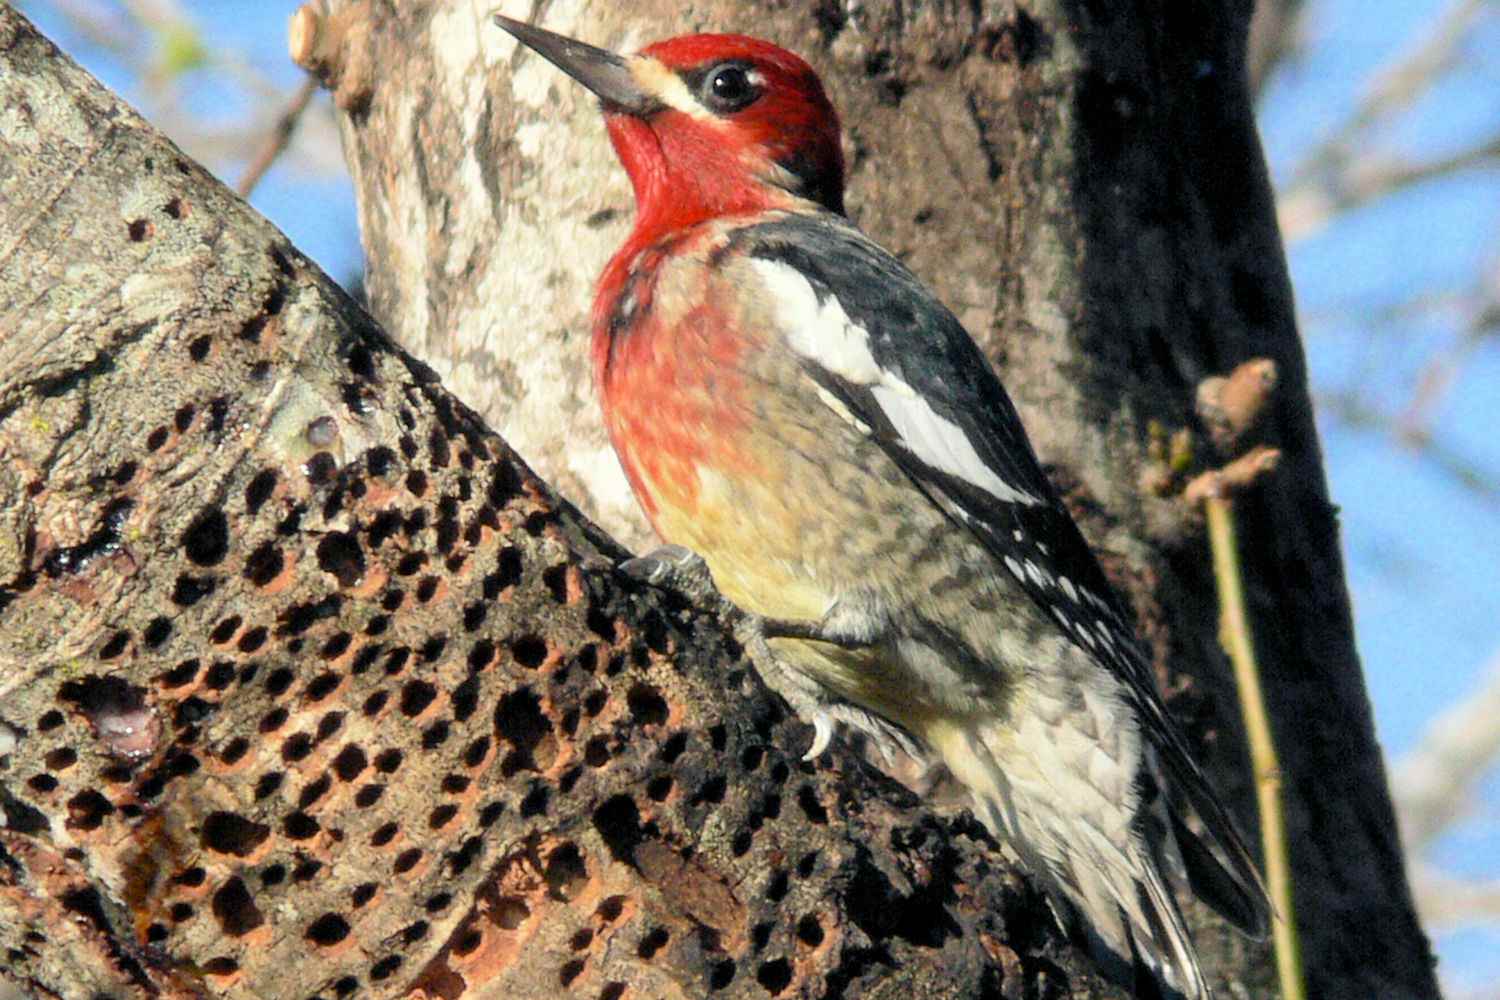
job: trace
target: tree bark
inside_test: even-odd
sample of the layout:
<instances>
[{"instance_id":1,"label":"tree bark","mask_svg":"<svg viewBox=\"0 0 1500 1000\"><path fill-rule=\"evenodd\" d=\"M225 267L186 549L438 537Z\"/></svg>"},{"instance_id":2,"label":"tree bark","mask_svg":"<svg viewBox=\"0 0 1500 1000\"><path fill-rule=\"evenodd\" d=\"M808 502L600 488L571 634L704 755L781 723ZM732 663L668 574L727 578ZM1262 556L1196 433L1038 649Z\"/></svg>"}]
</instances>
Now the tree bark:
<instances>
[{"instance_id":1,"label":"tree bark","mask_svg":"<svg viewBox=\"0 0 1500 1000\"><path fill-rule=\"evenodd\" d=\"M929 281L987 349L1014 394L1037 446L1118 586L1131 598L1173 705L1248 831L1255 823L1234 693L1216 635L1217 611L1202 525L1180 500L1141 487L1159 476L1152 441L1181 426L1196 432L1199 467L1217 462L1192 411L1199 382L1256 356L1274 359L1282 380L1257 439L1283 450L1281 472L1238 502L1248 592L1284 773L1299 921L1312 996L1436 997L1430 950L1414 914L1355 646L1332 506L1328 501L1285 264L1246 79L1246 41L1252 4L1117 6L1080 0L746 4L743 0L648 0L628 5L583 2L540 6L544 26L619 50L691 30L747 30L798 50L818 67L845 119L852 217ZM589 95L488 24L490 4L460 0L418 7L334 0L338 57L323 66L350 110L343 131L358 194L372 308L402 342L434 364L460 396L482 410L523 454L621 541L638 546L650 537L606 448L585 365L590 282L630 224L630 198ZM1274 991L1266 955L1214 927L1199 934L1220 981L1246 982L1257 997ZM532 8L511 2L503 12L525 18Z\"/></svg>"},{"instance_id":2,"label":"tree bark","mask_svg":"<svg viewBox=\"0 0 1500 1000\"><path fill-rule=\"evenodd\" d=\"M615 572L621 550L555 493L272 228L4 7L0 15L0 743L0 973L38 997L765 997L1118 997L1060 937L1039 897L1007 868L972 821L942 818L840 749L818 767L797 760L810 734L765 693L716 622Z\"/></svg>"}]
</instances>

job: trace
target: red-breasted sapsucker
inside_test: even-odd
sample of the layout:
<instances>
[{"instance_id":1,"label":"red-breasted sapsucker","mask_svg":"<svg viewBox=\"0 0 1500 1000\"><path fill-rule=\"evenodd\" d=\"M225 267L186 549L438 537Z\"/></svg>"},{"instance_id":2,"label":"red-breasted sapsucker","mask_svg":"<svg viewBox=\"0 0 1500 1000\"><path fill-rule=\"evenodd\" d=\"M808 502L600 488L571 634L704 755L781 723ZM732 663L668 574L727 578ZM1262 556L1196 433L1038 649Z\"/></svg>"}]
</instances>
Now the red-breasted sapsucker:
<instances>
[{"instance_id":1,"label":"red-breasted sapsucker","mask_svg":"<svg viewBox=\"0 0 1500 1000\"><path fill-rule=\"evenodd\" d=\"M802 59L762 40L732 35L685 35L625 57L500 16L500 25L600 97L610 139L634 186L638 211L633 232L602 273L593 313L592 363L609 433L640 503L662 539L701 556L723 596L761 621L768 654L757 665L816 726L815 755L837 721L941 760L970 791L977 814L1042 882L1058 910L1121 975L1142 964L1173 991L1194 1000L1210 996L1170 884L1183 881L1236 925L1260 934L1268 916L1264 892L1244 845L1163 709L1148 661L1100 567L1039 466L1011 401L962 325L906 268L843 217L843 166L838 119L816 75ZM1199 815L1202 833L1193 832L1178 813L1184 805ZM656 558L661 566L686 562L677 547Z\"/></svg>"}]
</instances>

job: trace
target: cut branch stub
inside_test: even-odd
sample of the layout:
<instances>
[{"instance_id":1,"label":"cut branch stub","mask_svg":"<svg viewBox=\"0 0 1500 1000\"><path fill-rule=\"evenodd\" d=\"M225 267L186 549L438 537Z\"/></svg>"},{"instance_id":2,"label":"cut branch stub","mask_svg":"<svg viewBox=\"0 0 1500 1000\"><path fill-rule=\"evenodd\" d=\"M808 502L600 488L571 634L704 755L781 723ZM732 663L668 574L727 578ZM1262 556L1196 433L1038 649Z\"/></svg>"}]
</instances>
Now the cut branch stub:
<instances>
[{"instance_id":1,"label":"cut branch stub","mask_svg":"<svg viewBox=\"0 0 1500 1000\"><path fill-rule=\"evenodd\" d=\"M362 2L328 13L324 12L320 3L308 2L294 12L288 23L288 53L293 62L319 79L323 86L333 92L336 105L345 112L358 115L367 105L374 85L374 66L369 58L369 48L360 35L369 30L369 18L374 16L372 5Z\"/></svg>"},{"instance_id":2,"label":"cut branch stub","mask_svg":"<svg viewBox=\"0 0 1500 1000\"><path fill-rule=\"evenodd\" d=\"M1204 380L1199 384L1196 396L1196 408L1219 452L1224 455L1232 454L1265 413L1278 381L1278 372L1275 362L1267 358L1256 358L1238 365L1228 376L1216 376Z\"/></svg>"},{"instance_id":3,"label":"cut branch stub","mask_svg":"<svg viewBox=\"0 0 1500 1000\"><path fill-rule=\"evenodd\" d=\"M1183 492L1183 499L1191 507L1196 507L1208 498L1228 498L1245 491L1264 476L1276 469L1281 459L1281 454L1278 450L1264 446L1257 446L1222 467L1202 473L1189 482Z\"/></svg>"}]
</instances>

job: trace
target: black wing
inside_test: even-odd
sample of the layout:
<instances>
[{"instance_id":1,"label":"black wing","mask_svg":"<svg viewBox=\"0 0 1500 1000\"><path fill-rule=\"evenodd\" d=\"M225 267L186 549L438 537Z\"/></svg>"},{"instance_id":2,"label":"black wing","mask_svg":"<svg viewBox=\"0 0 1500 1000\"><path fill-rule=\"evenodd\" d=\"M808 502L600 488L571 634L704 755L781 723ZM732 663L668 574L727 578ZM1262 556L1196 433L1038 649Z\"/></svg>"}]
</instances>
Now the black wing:
<instances>
[{"instance_id":1,"label":"black wing","mask_svg":"<svg viewBox=\"0 0 1500 1000\"><path fill-rule=\"evenodd\" d=\"M905 266L854 229L832 216L802 215L750 227L737 233L733 246L752 258L787 266L810 284L820 303L835 301L849 321L861 330L876 367L910 390L910 394L882 391L883 385L840 375L839 364L821 364L814 350L801 358L807 374L866 425L882 447L920 489L958 525L974 534L1072 641L1123 682L1160 757L1236 870L1218 879L1210 870L1193 879L1195 889L1229 918L1255 934L1265 920L1264 894L1248 853L1163 707L1149 662L1099 564L1038 463L1013 404L967 331ZM957 460L932 443L901 431L916 419L928 421L950 439L960 432L983 468ZM1212 861L1184 850L1189 870ZM906 405L920 413L895 412Z\"/></svg>"}]
</instances>

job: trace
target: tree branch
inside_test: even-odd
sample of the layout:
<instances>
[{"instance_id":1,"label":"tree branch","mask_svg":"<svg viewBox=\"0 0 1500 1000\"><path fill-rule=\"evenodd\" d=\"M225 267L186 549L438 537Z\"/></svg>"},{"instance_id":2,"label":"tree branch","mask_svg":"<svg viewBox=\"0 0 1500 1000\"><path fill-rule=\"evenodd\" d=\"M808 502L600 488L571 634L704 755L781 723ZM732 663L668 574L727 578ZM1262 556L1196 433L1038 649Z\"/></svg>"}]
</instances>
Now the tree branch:
<instances>
[{"instance_id":1,"label":"tree branch","mask_svg":"<svg viewBox=\"0 0 1500 1000\"><path fill-rule=\"evenodd\" d=\"M1261 95L1272 76L1289 62L1294 62L1302 45L1301 39L1305 6L1304 0L1256 0L1249 36L1247 62L1250 92L1257 98Z\"/></svg>"},{"instance_id":2,"label":"tree branch","mask_svg":"<svg viewBox=\"0 0 1500 1000\"><path fill-rule=\"evenodd\" d=\"M318 81L310 76L303 81L273 125L236 186L236 194L247 199L264 175L286 149L305 110L318 89Z\"/></svg>"},{"instance_id":3,"label":"tree branch","mask_svg":"<svg viewBox=\"0 0 1500 1000\"><path fill-rule=\"evenodd\" d=\"M1310 993L1321 998L1430 997L1437 991L1404 879L1397 835L1353 641L1332 506L1327 496L1272 199L1256 137L1244 63L1249 5L1194 8L1201 16L1062 0L913 5L881 0L852 5L701 0L686 24L680 3L651 0L626 5L542 6L514 0L501 12L601 45L626 49L688 30L748 30L806 55L827 85L847 130L850 217L912 267L957 314L1000 369L1041 456L1152 644L1161 681L1219 787L1244 821L1255 815L1230 672L1216 641L1212 572L1200 529L1175 498L1145 496L1138 486L1151 459L1150 426L1183 427L1202 378L1258 356L1273 360L1281 383L1258 440L1282 452L1282 472L1237 505L1249 612L1277 730L1298 733L1282 747L1289 835L1302 847L1293 857ZM368 253L370 305L395 336L430 360L527 455L621 539L649 539L609 452L587 371L590 287L630 222L630 192L602 134L596 102L483 28L487 7L461 0L410 7L336 0L329 5L359 40L345 49L368 100L341 119ZM1269 958L1194 912L1201 949L1219 956L1212 976L1257 996L1275 989Z\"/></svg>"},{"instance_id":4,"label":"tree branch","mask_svg":"<svg viewBox=\"0 0 1500 1000\"><path fill-rule=\"evenodd\" d=\"M1486 0L1454 0L1426 35L1374 77L1362 101L1344 122L1302 159L1281 191L1283 229L1289 241L1308 235L1341 211L1427 179L1488 162L1495 157L1494 139L1487 139L1458 153L1415 165L1389 160L1371 167L1365 141L1372 129L1404 112L1437 83L1461 56L1464 41L1488 9Z\"/></svg>"},{"instance_id":5,"label":"tree branch","mask_svg":"<svg viewBox=\"0 0 1500 1000\"><path fill-rule=\"evenodd\" d=\"M1342 162L1316 180L1309 179L1288 185L1282 196L1278 214L1286 238L1292 242L1307 238L1323 228L1333 219L1378 200L1428 181L1469 170L1500 166L1500 133L1444 155L1416 162L1380 156L1362 148L1358 156Z\"/></svg>"},{"instance_id":6,"label":"tree branch","mask_svg":"<svg viewBox=\"0 0 1500 1000\"><path fill-rule=\"evenodd\" d=\"M0 105L11 110L0 158L4 189L0 284L0 940L4 974L44 997L509 996L758 997L822 989L845 996L1111 996L1056 934L1042 902L996 861L992 845L967 822L942 822L841 751L818 769L796 759L809 735L756 683L715 621L612 571L623 552L549 488L269 226L6 9L0 8Z\"/></svg>"}]
</instances>

